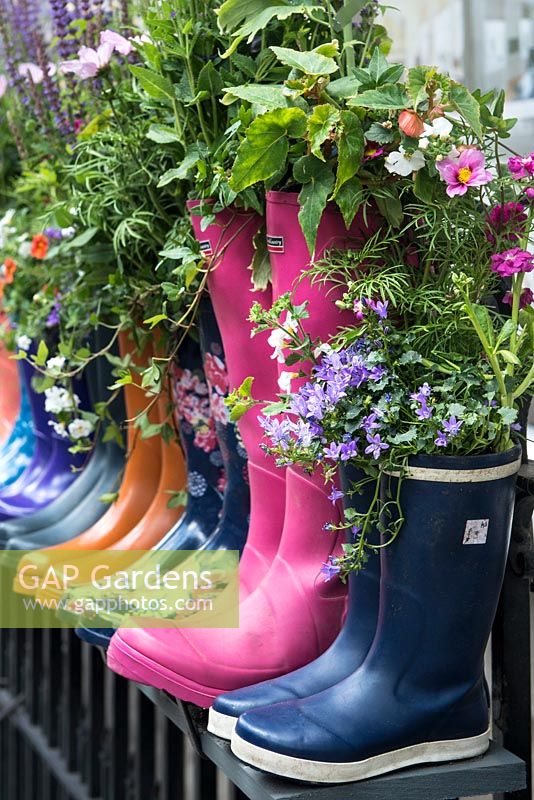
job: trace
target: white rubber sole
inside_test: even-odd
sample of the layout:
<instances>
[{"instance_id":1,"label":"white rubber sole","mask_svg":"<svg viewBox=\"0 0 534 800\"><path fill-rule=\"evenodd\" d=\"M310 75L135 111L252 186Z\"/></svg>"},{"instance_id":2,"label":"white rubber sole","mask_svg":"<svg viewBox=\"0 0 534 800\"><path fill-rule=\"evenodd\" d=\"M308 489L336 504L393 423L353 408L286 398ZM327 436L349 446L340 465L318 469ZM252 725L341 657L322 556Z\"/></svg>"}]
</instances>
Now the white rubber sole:
<instances>
[{"instance_id":1,"label":"white rubber sole","mask_svg":"<svg viewBox=\"0 0 534 800\"><path fill-rule=\"evenodd\" d=\"M213 708L209 708L207 731L223 739L230 741L238 720L238 718L220 713Z\"/></svg>"},{"instance_id":2,"label":"white rubber sole","mask_svg":"<svg viewBox=\"0 0 534 800\"><path fill-rule=\"evenodd\" d=\"M259 769L279 776L312 783L342 783L360 781L396 770L412 766L469 758L481 755L488 749L490 741L490 729L477 736L463 739L424 743L381 754L361 761L345 763L324 762L301 759L273 752L250 743L243 739L234 731L231 741L232 752L244 762Z\"/></svg>"}]
</instances>

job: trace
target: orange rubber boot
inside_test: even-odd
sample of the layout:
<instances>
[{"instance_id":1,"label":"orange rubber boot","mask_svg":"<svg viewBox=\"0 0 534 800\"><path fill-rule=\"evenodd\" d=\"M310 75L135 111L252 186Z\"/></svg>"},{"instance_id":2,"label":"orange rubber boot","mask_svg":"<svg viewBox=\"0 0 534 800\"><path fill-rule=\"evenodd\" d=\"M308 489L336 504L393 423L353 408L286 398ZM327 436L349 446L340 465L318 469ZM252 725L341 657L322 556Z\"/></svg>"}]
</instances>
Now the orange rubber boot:
<instances>
[{"instance_id":1,"label":"orange rubber boot","mask_svg":"<svg viewBox=\"0 0 534 800\"><path fill-rule=\"evenodd\" d=\"M184 507L169 508L168 503L171 496L170 492L184 491L186 484L186 474L184 457L178 442L174 439L167 444L162 437L158 437L161 449L161 470L159 484L155 495L149 508L138 524L133 528L121 539L110 547L111 550L147 550L153 548L161 539L177 522L184 511ZM160 419L164 421L167 417L170 400L168 386L162 392L158 400Z\"/></svg>"}]
</instances>

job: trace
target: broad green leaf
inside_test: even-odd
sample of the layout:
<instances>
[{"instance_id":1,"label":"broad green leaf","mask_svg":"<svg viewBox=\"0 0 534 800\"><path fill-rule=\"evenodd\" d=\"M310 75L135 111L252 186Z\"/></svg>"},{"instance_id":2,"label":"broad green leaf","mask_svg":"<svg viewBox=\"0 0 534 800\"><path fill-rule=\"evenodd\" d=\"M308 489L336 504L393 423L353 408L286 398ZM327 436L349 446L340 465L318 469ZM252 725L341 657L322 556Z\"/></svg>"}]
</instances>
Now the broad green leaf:
<instances>
[{"instance_id":1,"label":"broad green leaf","mask_svg":"<svg viewBox=\"0 0 534 800\"><path fill-rule=\"evenodd\" d=\"M451 103L459 114L468 122L477 137L481 139L483 135L480 119L480 106L477 101L463 85L451 83L449 98Z\"/></svg>"},{"instance_id":2,"label":"broad green leaf","mask_svg":"<svg viewBox=\"0 0 534 800\"><path fill-rule=\"evenodd\" d=\"M421 102L427 97L426 87L428 79L431 79L435 69L428 66L420 65L409 69L406 86L412 102L413 108L416 109Z\"/></svg>"},{"instance_id":3,"label":"broad green leaf","mask_svg":"<svg viewBox=\"0 0 534 800\"><path fill-rule=\"evenodd\" d=\"M502 418L505 424L511 425L516 421L518 414L517 409L503 406L497 411Z\"/></svg>"},{"instance_id":4,"label":"broad green leaf","mask_svg":"<svg viewBox=\"0 0 534 800\"><path fill-rule=\"evenodd\" d=\"M316 105L308 119L308 137L310 142L311 152L317 157L324 161L325 160L321 150L321 146L328 138L330 133L340 119L340 112L334 107L328 104Z\"/></svg>"},{"instance_id":5,"label":"broad green leaf","mask_svg":"<svg viewBox=\"0 0 534 800\"><path fill-rule=\"evenodd\" d=\"M378 208L383 217L387 220L390 225L395 228L399 228L402 223L404 214L403 213L402 203L397 195L392 193L387 195L377 196L375 197Z\"/></svg>"},{"instance_id":6,"label":"broad green leaf","mask_svg":"<svg viewBox=\"0 0 534 800\"><path fill-rule=\"evenodd\" d=\"M263 407L262 412L264 414L267 416L273 416L282 413L287 410L287 404L283 402L278 401L267 405Z\"/></svg>"},{"instance_id":7,"label":"broad green leaf","mask_svg":"<svg viewBox=\"0 0 534 800\"><path fill-rule=\"evenodd\" d=\"M163 187L174 181L185 179L201 158L201 154L197 145L193 144L189 149L181 163L178 167L167 170L160 178L158 183L158 187Z\"/></svg>"},{"instance_id":8,"label":"broad green leaf","mask_svg":"<svg viewBox=\"0 0 534 800\"><path fill-rule=\"evenodd\" d=\"M303 184L298 199L300 205L299 220L310 254L313 254L318 230L322 215L334 185L334 175L328 166L314 156L302 156L294 165L294 177L297 182Z\"/></svg>"},{"instance_id":9,"label":"broad green leaf","mask_svg":"<svg viewBox=\"0 0 534 800\"><path fill-rule=\"evenodd\" d=\"M336 194L336 203L340 209L347 229L349 228L365 197L365 193L358 178L354 177L343 184L343 185Z\"/></svg>"},{"instance_id":10,"label":"broad green leaf","mask_svg":"<svg viewBox=\"0 0 534 800\"><path fill-rule=\"evenodd\" d=\"M348 104L352 106L360 107L378 110L396 110L406 108L409 103L409 98L402 88L393 84L389 84L376 89L368 90L348 100Z\"/></svg>"},{"instance_id":11,"label":"broad green leaf","mask_svg":"<svg viewBox=\"0 0 534 800\"><path fill-rule=\"evenodd\" d=\"M315 11L325 11L322 5L305 3L298 5L290 5L286 2L276 3L276 0L271 0L266 8L264 0L252 0L248 3L241 0L229 0L234 7L240 5L247 6L246 18L242 16L243 24L237 28L228 28L236 38L233 44L223 56L228 57L243 38L247 38L249 44L259 32L263 31L274 18L283 21L294 15L300 15ZM250 9L253 4L257 10L255 12Z\"/></svg>"},{"instance_id":12,"label":"broad green leaf","mask_svg":"<svg viewBox=\"0 0 534 800\"><path fill-rule=\"evenodd\" d=\"M360 168L364 149L364 134L358 117L353 113L349 111L341 111L341 134L338 143L338 163L334 198L340 189L347 181L351 179Z\"/></svg>"},{"instance_id":13,"label":"broad green leaf","mask_svg":"<svg viewBox=\"0 0 534 800\"><path fill-rule=\"evenodd\" d=\"M211 59L204 65L199 74L197 80L197 91L202 92L207 92L210 97L218 98L223 88L223 81Z\"/></svg>"},{"instance_id":14,"label":"broad green leaf","mask_svg":"<svg viewBox=\"0 0 534 800\"><path fill-rule=\"evenodd\" d=\"M143 371L142 376L141 386L145 388L153 384L157 384L160 380L161 374L157 364L153 363L147 368Z\"/></svg>"},{"instance_id":15,"label":"broad green leaf","mask_svg":"<svg viewBox=\"0 0 534 800\"><path fill-rule=\"evenodd\" d=\"M153 124L150 127L146 135L146 138L157 143L162 144L173 143L181 141L180 137L174 129L168 126Z\"/></svg>"},{"instance_id":16,"label":"broad green leaf","mask_svg":"<svg viewBox=\"0 0 534 800\"><path fill-rule=\"evenodd\" d=\"M49 354L49 350L45 342L42 339L39 343L37 353L34 359L34 363L38 366L45 366Z\"/></svg>"},{"instance_id":17,"label":"broad green leaf","mask_svg":"<svg viewBox=\"0 0 534 800\"><path fill-rule=\"evenodd\" d=\"M387 60L381 52L379 48L375 47L367 68L367 70L371 79L376 86L379 83L381 75L388 69L388 64Z\"/></svg>"},{"instance_id":18,"label":"broad green leaf","mask_svg":"<svg viewBox=\"0 0 534 800\"><path fill-rule=\"evenodd\" d=\"M518 366L521 362L517 355L510 351L505 349L503 349L498 351L497 355L501 356L506 363Z\"/></svg>"},{"instance_id":19,"label":"broad green leaf","mask_svg":"<svg viewBox=\"0 0 534 800\"><path fill-rule=\"evenodd\" d=\"M491 318L487 307L475 303L472 308L479 324L489 344L494 345L494 330Z\"/></svg>"},{"instance_id":20,"label":"broad green leaf","mask_svg":"<svg viewBox=\"0 0 534 800\"><path fill-rule=\"evenodd\" d=\"M144 67L136 66L129 66L130 70L141 86L150 97L159 100L173 100L175 95L173 85L170 81L158 73Z\"/></svg>"},{"instance_id":21,"label":"broad green leaf","mask_svg":"<svg viewBox=\"0 0 534 800\"><path fill-rule=\"evenodd\" d=\"M511 336L516 327L515 323L512 319L508 319L504 324L497 338L496 346L499 347L503 343L508 340Z\"/></svg>"},{"instance_id":22,"label":"broad green leaf","mask_svg":"<svg viewBox=\"0 0 534 800\"><path fill-rule=\"evenodd\" d=\"M337 13L335 17L335 27L339 30L352 23L354 17L368 2L368 0L346 0L343 5Z\"/></svg>"},{"instance_id":23,"label":"broad green leaf","mask_svg":"<svg viewBox=\"0 0 534 800\"><path fill-rule=\"evenodd\" d=\"M339 68L337 62L333 59L322 55L315 51L300 51L287 48L272 46L271 49L281 63L310 75L329 75L335 73Z\"/></svg>"},{"instance_id":24,"label":"broad green leaf","mask_svg":"<svg viewBox=\"0 0 534 800\"><path fill-rule=\"evenodd\" d=\"M298 138L304 136L306 129L307 117L304 111L294 108L287 108L269 112L256 118L247 129L246 138L241 144L238 150L236 160L233 167L230 185L234 191L239 192L257 182L266 180L282 168L286 160L289 147L289 137Z\"/></svg>"},{"instance_id":25,"label":"broad green leaf","mask_svg":"<svg viewBox=\"0 0 534 800\"><path fill-rule=\"evenodd\" d=\"M353 96L356 95L362 82L358 80L351 76L352 77L347 77L339 78L330 82L326 88L326 93L336 101L341 101Z\"/></svg>"},{"instance_id":26,"label":"broad green leaf","mask_svg":"<svg viewBox=\"0 0 534 800\"><path fill-rule=\"evenodd\" d=\"M431 203L433 199L435 186L435 182L430 175L427 168L424 168L417 171L414 186L414 193L416 197L424 203Z\"/></svg>"},{"instance_id":27,"label":"broad green leaf","mask_svg":"<svg viewBox=\"0 0 534 800\"><path fill-rule=\"evenodd\" d=\"M245 398L251 398L252 394L252 389L254 381L254 376L248 376L241 384L237 391L239 396Z\"/></svg>"},{"instance_id":28,"label":"broad green leaf","mask_svg":"<svg viewBox=\"0 0 534 800\"><path fill-rule=\"evenodd\" d=\"M367 141L374 142L378 144L384 144L393 142L396 135L393 128L385 128L379 123L375 121L366 132L366 137Z\"/></svg>"},{"instance_id":29,"label":"broad green leaf","mask_svg":"<svg viewBox=\"0 0 534 800\"><path fill-rule=\"evenodd\" d=\"M253 85L243 85L232 87L226 87L225 94L222 99L223 105L229 105L238 99L246 101L254 105L259 106L266 110L272 110L276 108L283 108L288 107L289 102L283 93L283 85Z\"/></svg>"},{"instance_id":30,"label":"broad green leaf","mask_svg":"<svg viewBox=\"0 0 534 800\"><path fill-rule=\"evenodd\" d=\"M254 254L251 267L252 273L252 283L255 291L265 291L270 283L272 278L271 269L271 264L267 244L266 235L263 225L254 237Z\"/></svg>"},{"instance_id":31,"label":"broad green leaf","mask_svg":"<svg viewBox=\"0 0 534 800\"><path fill-rule=\"evenodd\" d=\"M225 0L216 11L218 18L219 29L224 32L235 33L239 26L243 24L246 20L252 19L265 10L265 0ZM285 0L269 0L269 7L275 9L278 7L288 6Z\"/></svg>"},{"instance_id":32,"label":"broad green leaf","mask_svg":"<svg viewBox=\"0 0 534 800\"><path fill-rule=\"evenodd\" d=\"M191 256L192 252L189 247L178 246L176 247L172 247L159 252L158 255L163 258L167 258L173 260L181 260L190 256Z\"/></svg>"}]
</instances>

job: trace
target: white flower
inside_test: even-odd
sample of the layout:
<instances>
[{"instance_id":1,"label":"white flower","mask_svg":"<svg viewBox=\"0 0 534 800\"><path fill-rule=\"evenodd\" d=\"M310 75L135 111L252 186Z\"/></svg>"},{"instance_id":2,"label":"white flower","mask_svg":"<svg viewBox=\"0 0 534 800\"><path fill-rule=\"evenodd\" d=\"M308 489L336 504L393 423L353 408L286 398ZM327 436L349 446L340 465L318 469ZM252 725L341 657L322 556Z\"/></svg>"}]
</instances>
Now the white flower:
<instances>
[{"instance_id":1,"label":"white flower","mask_svg":"<svg viewBox=\"0 0 534 800\"><path fill-rule=\"evenodd\" d=\"M297 324L289 310L286 314L285 321L280 323L285 330L279 329L273 330L268 339L268 344L275 350L270 358L275 359L281 364L285 363L285 358L283 350L289 346L291 342L291 340L288 333L296 333L297 329Z\"/></svg>"},{"instance_id":2,"label":"white flower","mask_svg":"<svg viewBox=\"0 0 534 800\"><path fill-rule=\"evenodd\" d=\"M386 169L391 173L400 175L405 177L425 166L425 159L423 153L418 150L409 155L401 145L399 149L389 154L385 161Z\"/></svg>"},{"instance_id":3,"label":"white flower","mask_svg":"<svg viewBox=\"0 0 534 800\"><path fill-rule=\"evenodd\" d=\"M317 359L324 354L332 353L333 349L332 346L327 343L323 343L315 348L313 352L314 357Z\"/></svg>"},{"instance_id":4,"label":"white flower","mask_svg":"<svg viewBox=\"0 0 534 800\"><path fill-rule=\"evenodd\" d=\"M46 366L48 371L53 374L56 375L60 373L64 366L66 361L65 357L61 356L57 356L52 358L48 359Z\"/></svg>"},{"instance_id":5,"label":"white flower","mask_svg":"<svg viewBox=\"0 0 534 800\"><path fill-rule=\"evenodd\" d=\"M291 392L291 383L292 379L298 377L298 373L284 370L282 370L278 379L278 385L281 391L286 394Z\"/></svg>"},{"instance_id":6,"label":"white flower","mask_svg":"<svg viewBox=\"0 0 534 800\"><path fill-rule=\"evenodd\" d=\"M423 136L423 138L420 138L419 143L419 149L424 151L427 150L430 143L429 139Z\"/></svg>"},{"instance_id":7,"label":"white flower","mask_svg":"<svg viewBox=\"0 0 534 800\"><path fill-rule=\"evenodd\" d=\"M68 226L70 227L63 228L61 229L61 233L62 239L68 239L75 235L76 229L72 226Z\"/></svg>"},{"instance_id":8,"label":"white flower","mask_svg":"<svg viewBox=\"0 0 534 800\"><path fill-rule=\"evenodd\" d=\"M19 350L28 351L31 345L31 339L27 335L23 334L16 337L16 344Z\"/></svg>"},{"instance_id":9,"label":"white flower","mask_svg":"<svg viewBox=\"0 0 534 800\"><path fill-rule=\"evenodd\" d=\"M56 434L57 435L63 438L67 437L66 427L64 422L58 422L50 420L48 423L49 426L51 426Z\"/></svg>"},{"instance_id":10,"label":"white flower","mask_svg":"<svg viewBox=\"0 0 534 800\"><path fill-rule=\"evenodd\" d=\"M90 421L78 418L72 421L68 426L68 431L71 438L76 439L86 438L92 433L93 429L93 425Z\"/></svg>"},{"instance_id":11,"label":"white flower","mask_svg":"<svg viewBox=\"0 0 534 800\"><path fill-rule=\"evenodd\" d=\"M75 394L71 395L65 388L54 386L45 390L45 409L47 413L58 414L64 411L69 411L73 410L79 405L80 401L79 397Z\"/></svg>"},{"instance_id":12,"label":"white flower","mask_svg":"<svg viewBox=\"0 0 534 800\"><path fill-rule=\"evenodd\" d=\"M19 246L18 251L18 255L22 258L29 258L31 251L31 243L28 241L23 241Z\"/></svg>"},{"instance_id":13,"label":"white flower","mask_svg":"<svg viewBox=\"0 0 534 800\"><path fill-rule=\"evenodd\" d=\"M444 141L448 139L453 129L453 125L449 120L444 117L437 117L433 122L424 125L424 129L422 137L427 138L438 138Z\"/></svg>"}]
</instances>

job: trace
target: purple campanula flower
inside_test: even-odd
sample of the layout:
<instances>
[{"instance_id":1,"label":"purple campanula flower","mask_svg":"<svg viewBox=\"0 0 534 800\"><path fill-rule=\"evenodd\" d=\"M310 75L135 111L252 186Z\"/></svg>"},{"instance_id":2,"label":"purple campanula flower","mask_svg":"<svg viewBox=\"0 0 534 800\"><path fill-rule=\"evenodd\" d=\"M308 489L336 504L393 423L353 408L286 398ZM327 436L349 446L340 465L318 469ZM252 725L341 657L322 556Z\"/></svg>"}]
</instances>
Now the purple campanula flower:
<instances>
[{"instance_id":1,"label":"purple campanula flower","mask_svg":"<svg viewBox=\"0 0 534 800\"><path fill-rule=\"evenodd\" d=\"M54 240L60 241L62 238L62 231L60 228L52 227L46 227L43 232L49 239Z\"/></svg>"},{"instance_id":2,"label":"purple campanula flower","mask_svg":"<svg viewBox=\"0 0 534 800\"><path fill-rule=\"evenodd\" d=\"M389 449L389 445L381 440L380 434L377 433L373 435L368 433L366 438L368 443L369 443L365 450L365 454L371 454L375 460L379 459L383 450Z\"/></svg>"},{"instance_id":3,"label":"purple campanula flower","mask_svg":"<svg viewBox=\"0 0 534 800\"><path fill-rule=\"evenodd\" d=\"M367 300L366 302L368 306L371 310L375 312L380 319L386 319L388 314L389 301L382 302L381 300L376 301L374 300Z\"/></svg>"},{"instance_id":4,"label":"purple campanula flower","mask_svg":"<svg viewBox=\"0 0 534 800\"><path fill-rule=\"evenodd\" d=\"M334 505L336 504L338 500L340 500L344 497L344 493L343 492L339 490L333 485L332 490L328 498Z\"/></svg>"},{"instance_id":5,"label":"purple campanula flower","mask_svg":"<svg viewBox=\"0 0 534 800\"><path fill-rule=\"evenodd\" d=\"M361 428L367 433L371 432L374 429L379 429L381 426L379 422L377 422L378 412L374 411L369 415L363 418Z\"/></svg>"},{"instance_id":6,"label":"purple campanula flower","mask_svg":"<svg viewBox=\"0 0 534 800\"><path fill-rule=\"evenodd\" d=\"M350 530L353 535L353 537L356 537L362 530L362 526L357 525L353 525Z\"/></svg>"},{"instance_id":7,"label":"purple campanula flower","mask_svg":"<svg viewBox=\"0 0 534 800\"><path fill-rule=\"evenodd\" d=\"M300 420L294 424L294 432L296 436L296 440L297 444L301 447L307 448L312 444L313 438L313 433L310 424Z\"/></svg>"},{"instance_id":8,"label":"purple campanula flower","mask_svg":"<svg viewBox=\"0 0 534 800\"><path fill-rule=\"evenodd\" d=\"M415 413L418 418L422 420L430 419L433 414L433 408L428 406L425 399L420 408L416 409Z\"/></svg>"},{"instance_id":9,"label":"purple campanula flower","mask_svg":"<svg viewBox=\"0 0 534 800\"><path fill-rule=\"evenodd\" d=\"M449 441L446 434L442 431L438 431L437 437L434 441L435 445L439 447L444 447L448 446L449 442Z\"/></svg>"},{"instance_id":10,"label":"purple campanula flower","mask_svg":"<svg viewBox=\"0 0 534 800\"><path fill-rule=\"evenodd\" d=\"M520 432L522 431L522 427L520 423L519 422L515 422L510 425L511 430L515 431L516 432Z\"/></svg>"},{"instance_id":11,"label":"purple campanula flower","mask_svg":"<svg viewBox=\"0 0 534 800\"><path fill-rule=\"evenodd\" d=\"M275 418L271 419L259 416L258 419L267 436L270 438L274 446L280 446L284 451L289 446L290 438L291 424L289 420L285 419L281 421Z\"/></svg>"},{"instance_id":12,"label":"purple campanula flower","mask_svg":"<svg viewBox=\"0 0 534 800\"><path fill-rule=\"evenodd\" d=\"M331 579L339 574L342 568L336 563L336 559L330 556L328 562L324 563L321 568L321 572L326 582L330 581Z\"/></svg>"},{"instance_id":13,"label":"purple campanula flower","mask_svg":"<svg viewBox=\"0 0 534 800\"><path fill-rule=\"evenodd\" d=\"M463 424L463 421L458 421L455 416L451 416L448 421L443 421L442 425L445 431L449 436L453 437L458 435L459 431Z\"/></svg>"},{"instance_id":14,"label":"purple campanula flower","mask_svg":"<svg viewBox=\"0 0 534 800\"><path fill-rule=\"evenodd\" d=\"M342 444L340 452L341 461L347 461L354 457L356 457L358 453L357 448L357 444L358 440L356 439Z\"/></svg>"},{"instance_id":15,"label":"purple campanula flower","mask_svg":"<svg viewBox=\"0 0 534 800\"><path fill-rule=\"evenodd\" d=\"M382 365L377 365L373 367L369 373L369 379L377 382L381 380L387 373L387 371Z\"/></svg>"},{"instance_id":16,"label":"purple campanula flower","mask_svg":"<svg viewBox=\"0 0 534 800\"><path fill-rule=\"evenodd\" d=\"M431 388L428 383L425 382L420 388L419 386L418 392L410 395L411 399L420 403L423 404L425 403L427 398L431 395Z\"/></svg>"},{"instance_id":17,"label":"purple campanula flower","mask_svg":"<svg viewBox=\"0 0 534 800\"><path fill-rule=\"evenodd\" d=\"M341 444L336 443L331 443L328 447L323 448L323 453L326 459L334 461L338 461L340 459L341 449Z\"/></svg>"}]
</instances>

